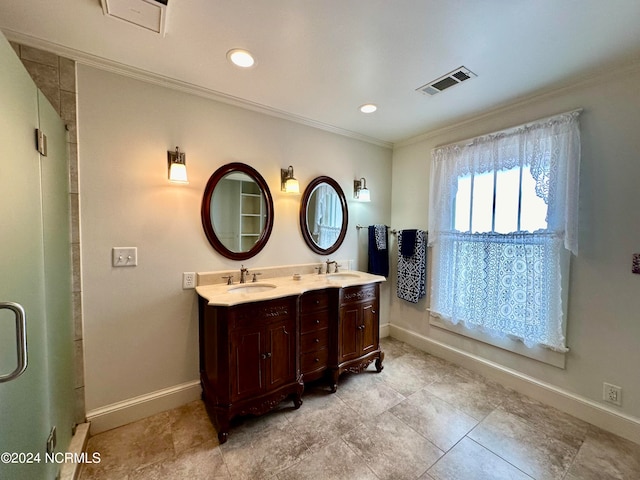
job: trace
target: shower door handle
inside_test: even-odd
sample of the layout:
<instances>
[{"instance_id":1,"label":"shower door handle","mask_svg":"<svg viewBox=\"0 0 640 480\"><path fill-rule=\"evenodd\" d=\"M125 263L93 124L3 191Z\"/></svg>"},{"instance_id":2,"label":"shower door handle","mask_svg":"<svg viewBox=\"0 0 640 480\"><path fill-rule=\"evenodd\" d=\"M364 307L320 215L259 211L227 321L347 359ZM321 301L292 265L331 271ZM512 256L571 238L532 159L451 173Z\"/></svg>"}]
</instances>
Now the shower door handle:
<instances>
[{"instance_id":1,"label":"shower door handle","mask_svg":"<svg viewBox=\"0 0 640 480\"><path fill-rule=\"evenodd\" d=\"M17 355L17 365L14 371L4 375L0 375L0 383L11 381L20 376L27 369L27 348L26 325L26 317L24 309L20 304L12 302L0 302L0 310L3 309L11 310L15 316L16 345Z\"/></svg>"}]
</instances>

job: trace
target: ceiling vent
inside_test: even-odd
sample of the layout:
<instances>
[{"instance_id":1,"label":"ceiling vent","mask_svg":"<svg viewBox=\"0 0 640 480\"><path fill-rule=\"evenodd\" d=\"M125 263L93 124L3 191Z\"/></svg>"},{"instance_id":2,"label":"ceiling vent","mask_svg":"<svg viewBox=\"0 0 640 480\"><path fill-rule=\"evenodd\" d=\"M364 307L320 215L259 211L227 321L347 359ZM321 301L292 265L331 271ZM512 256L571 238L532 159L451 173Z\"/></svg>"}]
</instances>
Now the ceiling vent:
<instances>
[{"instance_id":1,"label":"ceiling vent","mask_svg":"<svg viewBox=\"0 0 640 480\"><path fill-rule=\"evenodd\" d=\"M164 36L165 32L166 17L168 0L101 0L103 10L104 14L123 20Z\"/></svg>"},{"instance_id":2,"label":"ceiling vent","mask_svg":"<svg viewBox=\"0 0 640 480\"><path fill-rule=\"evenodd\" d=\"M467 80L470 78L478 76L463 66L431 82L416 89L415 90L428 95L434 95L444 90Z\"/></svg>"}]
</instances>

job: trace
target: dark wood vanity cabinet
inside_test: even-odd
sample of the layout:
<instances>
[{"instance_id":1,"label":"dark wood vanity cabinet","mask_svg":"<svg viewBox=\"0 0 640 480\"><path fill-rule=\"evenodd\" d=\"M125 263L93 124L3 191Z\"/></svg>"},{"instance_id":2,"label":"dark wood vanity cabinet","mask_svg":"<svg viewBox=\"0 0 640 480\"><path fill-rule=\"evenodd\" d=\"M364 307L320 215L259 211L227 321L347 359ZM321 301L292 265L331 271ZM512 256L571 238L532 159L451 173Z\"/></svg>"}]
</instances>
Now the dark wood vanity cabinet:
<instances>
[{"instance_id":1,"label":"dark wood vanity cabinet","mask_svg":"<svg viewBox=\"0 0 640 480\"><path fill-rule=\"evenodd\" d=\"M268 301L250 303L229 307L208 306L206 300L200 298L200 373L204 402L218 432L219 442L223 443L227 440L230 421L235 416L248 414L259 415L274 408L289 396L297 409L302 403L301 397L304 387L299 367L297 295Z\"/></svg>"},{"instance_id":2,"label":"dark wood vanity cabinet","mask_svg":"<svg viewBox=\"0 0 640 480\"><path fill-rule=\"evenodd\" d=\"M330 352L330 331L331 319L330 312L331 296L327 290L306 292L300 296L300 360L303 379L306 382L320 378L325 374L328 367Z\"/></svg>"},{"instance_id":3,"label":"dark wood vanity cabinet","mask_svg":"<svg viewBox=\"0 0 640 480\"><path fill-rule=\"evenodd\" d=\"M339 306L336 333L337 333L336 345L337 349L334 359L334 363L330 366L332 382L331 387L335 393L340 374L346 371L354 373L358 373L366 369L375 359L377 372L381 372L384 354L379 345L379 283L344 288L339 291Z\"/></svg>"},{"instance_id":4,"label":"dark wood vanity cabinet","mask_svg":"<svg viewBox=\"0 0 640 480\"><path fill-rule=\"evenodd\" d=\"M204 401L222 444L227 440L231 418L242 415L260 415L274 408L287 397L292 399L297 409L302 403L301 397L305 382L328 377L333 393L337 390L338 378L342 372L359 373L375 360L377 372L381 372L384 355L379 345L379 283L359 286L314 290L293 296L230 306L210 306L205 298L199 297L200 375Z\"/></svg>"}]
</instances>

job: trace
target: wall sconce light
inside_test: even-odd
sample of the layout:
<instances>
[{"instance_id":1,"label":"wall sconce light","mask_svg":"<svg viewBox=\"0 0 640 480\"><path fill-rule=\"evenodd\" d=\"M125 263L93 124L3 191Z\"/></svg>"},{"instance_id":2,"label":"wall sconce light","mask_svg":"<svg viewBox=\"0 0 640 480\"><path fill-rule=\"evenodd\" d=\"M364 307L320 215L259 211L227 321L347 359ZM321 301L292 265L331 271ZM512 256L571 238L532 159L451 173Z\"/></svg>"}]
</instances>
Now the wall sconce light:
<instances>
[{"instance_id":1,"label":"wall sconce light","mask_svg":"<svg viewBox=\"0 0 640 480\"><path fill-rule=\"evenodd\" d=\"M168 177L170 182L174 183L189 184L188 180L186 166L185 153L179 151L177 145L175 151L168 151Z\"/></svg>"},{"instance_id":2,"label":"wall sconce light","mask_svg":"<svg viewBox=\"0 0 640 480\"><path fill-rule=\"evenodd\" d=\"M366 186L366 181L363 177L359 180L354 180L354 198L363 202L370 202L370 194L369 190Z\"/></svg>"},{"instance_id":3,"label":"wall sconce light","mask_svg":"<svg viewBox=\"0 0 640 480\"><path fill-rule=\"evenodd\" d=\"M288 193L298 193L300 192L298 180L294 178L293 167L289 165L288 169L281 169L281 191Z\"/></svg>"}]
</instances>

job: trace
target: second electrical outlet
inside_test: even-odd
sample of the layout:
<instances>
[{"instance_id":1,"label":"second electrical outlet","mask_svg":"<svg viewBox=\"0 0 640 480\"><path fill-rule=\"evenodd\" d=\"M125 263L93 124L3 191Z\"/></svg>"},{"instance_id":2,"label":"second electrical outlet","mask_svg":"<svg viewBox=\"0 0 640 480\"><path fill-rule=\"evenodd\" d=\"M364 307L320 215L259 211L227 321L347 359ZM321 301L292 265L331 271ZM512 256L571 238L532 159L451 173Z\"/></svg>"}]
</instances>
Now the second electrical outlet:
<instances>
[{"instance_id":1,"label":"second electrical outlet","mask_svg":"<svg viewBox=\"0 0 640 480\"><path fill-rule=\"evenodd\" d=\"M194 289L196 286L196 276L195 272L184 272L182 278L182 288L185 289Z\"/></svg>"}]
</instances>

